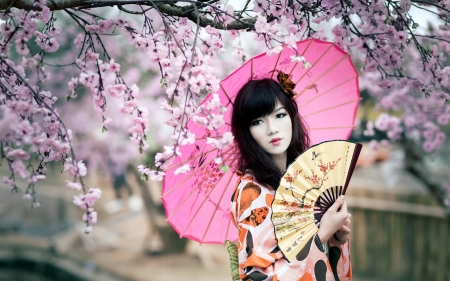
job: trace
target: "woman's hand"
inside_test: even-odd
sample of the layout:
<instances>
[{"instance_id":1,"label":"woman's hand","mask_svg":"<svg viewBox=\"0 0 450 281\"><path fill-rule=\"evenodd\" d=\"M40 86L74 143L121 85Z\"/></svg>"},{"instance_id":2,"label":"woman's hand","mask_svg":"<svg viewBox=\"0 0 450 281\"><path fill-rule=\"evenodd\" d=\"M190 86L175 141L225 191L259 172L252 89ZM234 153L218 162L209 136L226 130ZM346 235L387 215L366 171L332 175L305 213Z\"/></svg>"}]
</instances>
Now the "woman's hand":
<instances>
[{"instance_id":1,"label":"woman's hand","mask_svg":"<svg viewBox=\"0 0 450 281\"><path fill-rule=\"evenodd\" d=\"M335 234L335 240L337 240L337 242L341 244L345 244L349 239L351 231L351 227L350 229L351 223L351 215L349 212L349 216L347 219L345 223Z\"/></svg>"},{"instance_id":2,"label":"woman's hand","mask_svg":"<svg viewBox=\"0 0 450 281\"><path fill-rule=\"evenodd\" d=\"M350 228L349 229L351 215L347 211L347 206L344 195L341 195L330 208L326 211L321 220L320 227L318 234L320 239L323 244L330 239L333 234L340 230L344 232L338 235L342 235L342 238L345 239L344 236L348 239ZM344 225L348 222L348 226ZM341 209L338 211L339 207ZM345 230L343 227L345 226Z\"/></svg>"}]
</instances>

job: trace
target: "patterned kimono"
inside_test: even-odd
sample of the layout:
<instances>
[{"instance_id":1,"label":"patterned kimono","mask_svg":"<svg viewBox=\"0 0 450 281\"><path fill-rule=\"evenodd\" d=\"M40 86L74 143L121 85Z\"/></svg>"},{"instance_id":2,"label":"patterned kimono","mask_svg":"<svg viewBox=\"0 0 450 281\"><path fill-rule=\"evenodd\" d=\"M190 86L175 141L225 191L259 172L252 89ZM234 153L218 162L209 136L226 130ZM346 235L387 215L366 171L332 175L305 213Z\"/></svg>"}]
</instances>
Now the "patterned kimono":
<instances>
[{"instance_id":1,"label":"patterned kimono","mask_svg":"<svg viewBox=\"0 0 450 281\"><path fill-rule=\"evenodd\" d=\"M313 236L303 249L291 263L286 260L277 245L277 241L274 232L274 226L271 220L272 211L271 206L275 193L274 189L257 183L250 173L246 173L239 181L231 202L231 215L234 223L238 230L239 237L238 254L240 279L244 281L248 280L259 281L329 281L333 280L346 281L352 280L349 247L349 242L341 245L332 237L328 242L328 257L317 235Z\"/></svg>"}]
</instances>

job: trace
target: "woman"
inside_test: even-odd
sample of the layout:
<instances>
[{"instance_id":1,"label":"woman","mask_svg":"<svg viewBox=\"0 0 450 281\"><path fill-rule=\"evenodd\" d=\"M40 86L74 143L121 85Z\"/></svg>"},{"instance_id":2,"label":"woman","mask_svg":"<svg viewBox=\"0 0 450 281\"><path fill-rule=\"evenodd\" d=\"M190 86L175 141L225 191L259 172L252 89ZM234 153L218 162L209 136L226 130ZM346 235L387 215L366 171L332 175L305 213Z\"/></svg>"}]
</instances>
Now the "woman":
<instances>
[{"instance_id":1,"label":"woman","mask_svg":"<svg viewBox=\"0 0 450 281\"><path fill-rule=\"evenodd\" d=\"M238 251L240 280L297 280L306 281L351 280L351 270L348 241L350 233L350 215L347 211L345 199L341 196L324 215L318 232L297 256L296 260L289 263L278 248L271 216L272 212L271 207L275 191L288 165L309 146L309 140L291 90L271 79L250 80L244 85L236 96L232 116L232 130L240 152L239 166L242 174L232 199L231 211L233 219L239 233Z\"/></svg>"}]
</instances>

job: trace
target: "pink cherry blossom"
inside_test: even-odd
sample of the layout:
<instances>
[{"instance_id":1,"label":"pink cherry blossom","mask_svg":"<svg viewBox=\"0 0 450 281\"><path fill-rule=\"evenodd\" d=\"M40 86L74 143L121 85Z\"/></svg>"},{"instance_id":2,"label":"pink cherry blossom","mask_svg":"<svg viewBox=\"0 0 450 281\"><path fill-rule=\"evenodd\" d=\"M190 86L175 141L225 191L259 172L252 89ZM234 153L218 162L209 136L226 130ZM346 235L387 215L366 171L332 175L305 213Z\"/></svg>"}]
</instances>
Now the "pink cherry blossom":
<instances>
[{"instance_id":1,"label":"pink cherry blossom","mask_svg":"<svg viewBox=\"0 0 450 281\"><path fill-rule=\"evenodd\" d=\"M153 181L162 181L163 177L165 174L165 173L161 171L157 171L151 170L149 173L150 179Z\"/></svg>"},{"instance_id":2,"label":"pink cherry blossom","mask_svg":"<svg viewBox=\"0 0 450 281\"><path fill-rule=\"evenodd\" d=\"M79 191L83 190L82 189L82 185L80 183L72 182L68 180L66 180L66 186L67 188Z\"/></svg>"},{"instance_id":3,"label":"pink cherry blossom","mask_svg":"<svg viewBox=\"0 0 450 281\"><path fill-rule=\"evenodd\" d=\"M175 170L174 175L184 174L190 171L191 169L189 164L186 164L180 167Z\"/></svg>"},{"instance_id":4,"label":"pink cherry blossom","mask_svg":"<svg viewBox=\"0 0 450 281\"><path fill-rule=\"evenodd\" d=\"M2 179L2 181L3 183L12 187L16 186L15 185L14 181L10 179L7 177L3 176Z\"/></svg>"}]
</instances>

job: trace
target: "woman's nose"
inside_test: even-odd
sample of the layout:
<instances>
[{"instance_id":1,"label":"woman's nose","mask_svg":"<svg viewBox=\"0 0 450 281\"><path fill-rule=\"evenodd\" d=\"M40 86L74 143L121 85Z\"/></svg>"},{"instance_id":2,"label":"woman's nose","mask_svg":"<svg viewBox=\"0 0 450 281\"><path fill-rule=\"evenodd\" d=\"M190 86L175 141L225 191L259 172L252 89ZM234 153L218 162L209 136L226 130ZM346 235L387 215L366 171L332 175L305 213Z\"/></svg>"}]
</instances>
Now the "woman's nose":
<instances>
[{"instance_id":1,"label":"woman's nose","mask_svg":"<svg viewBox=\"0 0 450 281\"><path fill-rule=\"evenodd\" d=\"M277 124L272 120L268 120L267 125L267 133L268 135L272 135L278 133L279 131Z\"/></svg>"}]
</instances>

